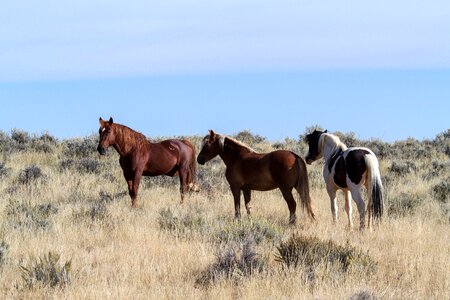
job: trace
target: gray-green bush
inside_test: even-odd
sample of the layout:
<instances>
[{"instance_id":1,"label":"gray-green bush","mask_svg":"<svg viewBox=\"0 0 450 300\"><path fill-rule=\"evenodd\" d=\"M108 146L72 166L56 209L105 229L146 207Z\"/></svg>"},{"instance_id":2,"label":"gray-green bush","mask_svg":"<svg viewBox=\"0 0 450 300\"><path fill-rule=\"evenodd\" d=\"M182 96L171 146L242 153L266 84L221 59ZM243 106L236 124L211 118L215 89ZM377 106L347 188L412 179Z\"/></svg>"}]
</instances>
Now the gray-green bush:
<instances>
[{"instance_id":1,"label":"gray-green bush","mask_svg":"<svg viewBox=\"0 0 450 300\"><path fill-rule=\"evenodd\" d=\"M71 260L61 264L60 261L60 254L51 251L46 254L38 258L32 258L28 264L21 264L20 266L22 273L22 278L27 288L33 288L37 286L62 287L69 284L71 279Z\"/></svg>"}]
</instances>

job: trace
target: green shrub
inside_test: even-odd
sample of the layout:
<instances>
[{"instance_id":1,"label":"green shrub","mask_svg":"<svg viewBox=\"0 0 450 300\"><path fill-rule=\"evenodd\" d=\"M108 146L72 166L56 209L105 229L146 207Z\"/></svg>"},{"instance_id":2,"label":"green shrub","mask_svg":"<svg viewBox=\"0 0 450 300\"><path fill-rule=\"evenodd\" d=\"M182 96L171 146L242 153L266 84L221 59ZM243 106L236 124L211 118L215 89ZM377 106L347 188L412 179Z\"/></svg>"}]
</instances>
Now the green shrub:
<instances>
[{"instance_id":1,"label":"green shrub","mask_svg":"<svg viewBox=\"0 0 450 300\"><path fill-rule=\"evenodd\" d=\"M388 210L388 214L392 216L404 216L408 215L413 214L418 207L422 202L422 198L418 195L414 194L410 194L402 192L397 197L392 197L389 202Z\"/></svg>"},{"instance_id":2,"label":"green shrub","mask_svg":"<svg viewBox=\"0 0 450 300\"><path fill-rule=\"evenodd\" d=\"M93 158L85 157L87 158L82 158L79 162L77 166L77 170L81 173L99 174L100 172L100 165L98 160Z\"/></svg>"},{"instance_id":3,"label":"green shrub","mask_svg":"<svg viewBox=\"0 0 450 300\"><path fill-rule=\"evenodd\" d=\"M232 242L237 243L241 243L249 238L255 239L253 240L258 244L264 241L275 241L281 237L281 229L275 225L264 220L251 218L252 219L243 219L238 222L234 222L236 221L222 223L222 224L214 235L214 239L221 243L228 243Z\"/></svg>"},{"instance_id":4,"label":"green shrub","mask_svg":"<svg viewBox=\"0 0 450 300\"><path fill-rule=\"evenodd\" d=\"M247 130L243 130L234 135L234 138L239 141L251 147L253 147L255 145L263 142L267 142L267 140L265 137L259 136L261 135L251 133L251 131Z\"/></svg>"},{"instance_id":5,"label":"green shrub","mask_svg":"<svg viewBox=\"0 0 450 300\"><path fill-rule=\"evenodd\" d=\"M33 288L39 286L48 286L53 288L58 286L62 287L69 284L70 282L71 260L68 261L62 264L59 263L60 258L60 254L50 251L49 253L37 259L34 257L28 265L20 265L23 279L27 288Z\"/></svg>"},{"instance_id":6,"label":"green shrub","mask_svg":"<svg viewBox=\"0 0 450 300\"><path fill-rule=\"evenodd\" d=\"M47 153L49 153L50 154L55 152L55 146L52 144L48 143L43 140L39 139L33 139L31 143L30 148L36 152Z\"/></svg>"},{"instance_id":7,"label":"green shrub","mask_svg":"<svg viewBox=\"0 0 450 300\"><path fill-rule=\"evenodd\" d=\"M351 300L377 300L378 298L374 292L372 290L368 289L363 289L351 295L348 299Z\"/></svg>"},{"instance_id":8,"label":"green shrub","mask_svg":"<svg viewBox=\"0 0 450 300\"><path fill-rule=\"evenodd\" d=\"M242 244L227 247L223 253L217 252L216 255L216 261L200 274L195 283L204 286L208 286L221 279L226 279L236 281L249 276L253 274L260 273L267 269L268 265L268 261L259 255L255 250L255 242L252 238L245 240Z\"/></svg>"},{"instance_id":9,"label":"green shrub","mask_svg":"<svg viewBox=\"0 0 450 300\"><path fill-rule=\"evenodd\" d=\"M187 213L176 216L169 208L160 210L158 220L159 225L162 230L168 231L174 234L179 236L184 235L188 235L197 232L202 232L206 231L207 225L203 217L199 211L188 211Z\"/></svg>"},{"instance_id":10,"label":"green shrub","mask_svg":"<svg viewBox=\"0 0 450 300\"><path fill-rule=\"evenodd\" d=\"M42 171L40 167L36 165L31 165L22 170L19 175L18 179L18 183L27 185L38 182L38 181L42 182L46 182L47 177Z\"/></svg>"},{"instance_id":11,"label":"green shrub","mask_svg":"<svg viewBox=\"0 0 450 300\"><path fill-rule=\"evenodd\" d=\"M64 158L60 160L59 165L60 171L62 171L70 169L75 166L76 162L76 160L72 158Z\"/></svg>"},{"instance_id":12,"label":"green shrub","mask_svg":"<svg viewBox=\"0 0 450 300\"><path fill-rule=\"evenodd\" d=\"M67 140L63 142L64 147L63 150L63 155L67 157L76 158L83 158L91 156L96 155L97 151L98 139L93 136L89 136L82 139L75 139Z\"/></svg>"},{"instance_id":13,"label":"green shrub","mask_svg":"<svg viewBox=\"0 0 450 300\"><path fill-rule=\"evenodd\" d=\"M397 176L403 177L410 173L418 171L417 170L417 168L414 162L408 161L399 161L401 162L393 161L389 170L389 171Z\"/></svg>"},{"instance_id":14,"label":"green shrub","mask_svg":"<svg viewBox=\"0 0 450 300\"><path fill-rule=\"evenodd\" d=\"M3 240L0 244L0 267L1 267L7 263L8 257L7 259L9 248L9 244Z\"/></svg>"},{"instance_id":15,"label":"green shrub","mask_svg":"<svg viewBox=\"0 0 450 300\"><path fill-rule=\"evenodd\" d=\"M14 128L14 129L11 130L11 140L17 144L20 145L24 146L30 143L31 139L30 135L26 132L22 130Z\"/></svg>"},{"instance_id":16,"label":"green shrub","mask_svg":"<svg viewBox=\"0 0 450 300\"><path fill-rule=\"evenodd\" d=\"M0 178L5 177L9 174L9 168L7 168L4 162L0 162Z\"/></svg>"},{"instance_id":17,"label":"green shrub","mask_svg":"<svg viewBox=\"0 0 450 300\"><path fill-rule=\"evenodd\" d=\"M449 203L450 189L450 178L446 178L446 179L437 184L432 187L432 194L435 199L442 203Z\"/></svg>"},{"instance_id":18,"label":"green shrub","mask_svg":"<svg viewBox=\"0 0 450 300\"><path fill-rule=\"evenodd\" d=\"M282 242L277 246L278 254L276 254L276 261L280 262L285 266L289 268L302 268L309 272L313 271L321 265L332 264L337 264L340 270L345 272L351 269L361 269L369 272L375 270L376 264L369 255L349 245L341 246L330 240L328 242L322 241L316 237L307 237L294 234L286 242Z\"/></svg>"},{"instance_id":19,"label":"green shrub","mask_svg":"<svg viewBox=\"0 0 450 300\"><path fill-rule=\"evenodd\" d=\"M58 212L58 208L51 203L38 205L33 205L28 201L23 201L11 200L6 208L7 221L9 225L13 228L18 229L23 229L40 230L47 229L51 226L50 217Z\"/></svg>"}]
</instances>

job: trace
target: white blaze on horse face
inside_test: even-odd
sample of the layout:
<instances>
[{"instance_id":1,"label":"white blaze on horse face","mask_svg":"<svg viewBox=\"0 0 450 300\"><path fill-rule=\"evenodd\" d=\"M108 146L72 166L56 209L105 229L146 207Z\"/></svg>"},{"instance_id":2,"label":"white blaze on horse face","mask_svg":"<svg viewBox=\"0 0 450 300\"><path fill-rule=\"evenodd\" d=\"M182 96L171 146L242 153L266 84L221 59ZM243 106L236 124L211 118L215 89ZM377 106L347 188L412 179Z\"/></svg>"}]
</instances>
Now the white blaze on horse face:
<instances>
[{"instance_id":1,"label":"white blaze on horse face","mask_svg":"<svg viewBox=\"0 0 450 300\"><path fill-rule=\"evenodd\" d=\"M102 130L102 134L106 129L106 128L105 126Z\"/></svg>"}]
</instances>

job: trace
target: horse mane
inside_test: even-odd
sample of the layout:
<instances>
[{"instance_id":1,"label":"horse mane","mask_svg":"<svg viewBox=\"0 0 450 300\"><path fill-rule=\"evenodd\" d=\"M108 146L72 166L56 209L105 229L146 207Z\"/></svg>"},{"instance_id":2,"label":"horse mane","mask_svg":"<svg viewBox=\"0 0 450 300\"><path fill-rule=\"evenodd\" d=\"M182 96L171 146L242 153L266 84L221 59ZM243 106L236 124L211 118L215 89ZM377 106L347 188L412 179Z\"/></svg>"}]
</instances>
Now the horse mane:
<instances>
[{"instance_id":1,"label":"horse mane","mask_svg":"<svg viewBox=\"0 0 450 300\"><path fill-rule=\"evenodd\" d=\"M254 149L247 145L231 137L227 136L221 136L224 138L231 142L232 142L232 144L236 146L249 152L250 153L257 153Z\"/></svg>"},{"instance_id":2,"label":"horse mane","mask_svg":"<svg viewBox=\"0 0 450 300\"><path fill-rule=\"evenodd\" d=\"M124 125L116 123L113 124L113 125L115 129L114 129L116 133L116 137L119 136L121 137L123 143L130 144L134 146L140 146L149 143L149 142L145 136L141 133L130 128Z\"/></svg>"},{"instance_id":3,"label":"horse mane","mask_svg":"<svg viewBox=\"0 0 450 300\"><path fill-rule=\"evenodd\" d=\"M323 143L326 136L327 137L333 142L333 152L339 149L343 151L345 151L348 147L342 142L338 136L328 133L324 133L320 135L319 143ZM321 140L323 141L320 141Z\"/></svg>"}]
</instances>

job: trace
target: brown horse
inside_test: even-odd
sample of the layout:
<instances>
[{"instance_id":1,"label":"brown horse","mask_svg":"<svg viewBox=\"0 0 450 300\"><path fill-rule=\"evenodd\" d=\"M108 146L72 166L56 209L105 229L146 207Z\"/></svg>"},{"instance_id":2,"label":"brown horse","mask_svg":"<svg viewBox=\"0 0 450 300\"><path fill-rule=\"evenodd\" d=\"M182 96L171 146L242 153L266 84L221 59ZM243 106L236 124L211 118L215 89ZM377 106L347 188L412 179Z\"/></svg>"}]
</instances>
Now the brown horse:
<instances>
[{"instance_id":1,"label":"brown horse","mask_svg":"<svg viewBox=\"0 0 450 300\"><path fill-rule=\"evenodd\" d=\"M296 202L292 194L292 189L295 188L299 194L303 207L306 207L309 215L314 219L314 214L312 210L311 203L306 165L304 160L293 152L283 150L279 150L268 153L257 153L249 147L234 139L214 132L210 130L208 135L205 136L202 143L201 150L197 158L197 162L202 165L216 156L219 155L226 165L226 178L229 184L234 198L235 212L235 217L240 219L240 197L241 189L243 192L245 205L248 215L251 211L250 203L251 197L251 190L265 191L279 188L288 206L290 213L289 223L296 223Z\"/></svg>"},{"instance_id":2,"label":"brown horse","mask_svg":"<svg viewBox=\"0 0 450 300\"><path fill-rule=\"evenodd\" d=\"M193 146L189 141L173 139L163 141L159 143L152 143L147 140L144 135L131 129L126 126L114 123L111 117L109 121L105 121L100 118L99 143L97 150L101 155L105 154L108 147L113 146L120 156L119 162L128 185L129 194L132 201L132 207L138 207L137 199L139 184L142 175L147 176L152 176L165 175L173 177L178 175L180 179L181 204L183 202L185 192L189 189L195 190L195 183L194 185L196 171L195 158L195 151Z\"/></svg>"}]
</instances>

